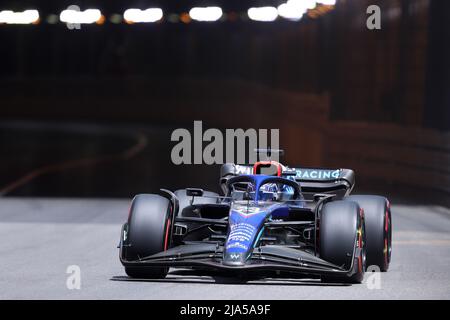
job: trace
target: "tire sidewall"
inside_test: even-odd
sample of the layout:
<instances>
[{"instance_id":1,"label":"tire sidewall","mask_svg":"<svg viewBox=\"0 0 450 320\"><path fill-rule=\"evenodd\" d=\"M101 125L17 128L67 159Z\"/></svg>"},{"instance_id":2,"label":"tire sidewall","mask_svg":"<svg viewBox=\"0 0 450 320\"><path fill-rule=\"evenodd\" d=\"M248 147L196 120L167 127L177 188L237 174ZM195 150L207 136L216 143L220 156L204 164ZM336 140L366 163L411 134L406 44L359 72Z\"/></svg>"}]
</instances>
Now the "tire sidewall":
<instances>
[{"instance_id":1,"label":"tire sidewall","mask_svg":"<svg viewBox=\"0 0 450 320\"><path fill-rule=\"evenodd\" d=\"M385 197L372 195L355 195L344 198L348 200L357 202L364 211L366 232L367 268L378 267L383 272L388 270L391 258L392 246L392 220L389 202Z\"/></svg>"},{"instance_id":2,"label":"tire sidewall","mask_svg":"<svg viewBox=\"0 0 450 320\"><path fill-rule=\"evenodd\" d=\"M358 241L359 231L362 231L362 236L364 237L364 222L359 205L355 202L339 200L326 203L323 207L320 214L319 245L320 257L327 261L340 266L343 265L343 268L350 270L347 276L330 276L322 278L329 280L335 280L341 282L352 282L359 283L363 280L365 268L359 266L359 258L363 262L362 258L365 250L365 239L363 238L360 247Z\"/></svg>"},{"instance_id":3,"label":"tire sidewall","mask_svg":"<svg viewBox=\"0 0 450 320\"><path fill-rule=\"evenodd\" d=\"M151 194L141 194L134 197L131 206L128 221L128 235L127 242L129 246L127 252L127 259L132 260L155 254L168 248L169 243L171 236L171 230L170 225L173 224L171 217L171 206L169 200L159 195Z\"/></svg>"}]
</instances>

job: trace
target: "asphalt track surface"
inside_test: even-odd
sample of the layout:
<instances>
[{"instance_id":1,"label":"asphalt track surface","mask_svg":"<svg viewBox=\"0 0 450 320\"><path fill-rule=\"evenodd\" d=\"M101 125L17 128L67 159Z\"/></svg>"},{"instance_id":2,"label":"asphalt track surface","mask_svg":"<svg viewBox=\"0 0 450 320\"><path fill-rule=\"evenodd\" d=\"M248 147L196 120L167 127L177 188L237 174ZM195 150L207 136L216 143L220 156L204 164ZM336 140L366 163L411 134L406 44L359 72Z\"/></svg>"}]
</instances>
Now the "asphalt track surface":
<instances>
[{"instance_id":1,"label":"asphalt track surface","mask_svg":"<svg viewBox=\"0 0 450 320\"><path fill-rule=\"evenodd\" d=\"M121 224L126 219L129 203L127 199L70 199L14 198L2 197L0 203L0 299L245 299L450 299L450 209L436 206L418 206L394 205L392 210L394 231L393 236L393 259L389 272L380 274L380 288L369 289L367 283L356 285L336 285L324 284L314 279L272 279L256 280L243 283L238 280L219 276L204 276L188 270L172 270L166 279L154 281L128 279L119 263L117 246ZM69 290L66 285L67 269L71 265L78 265L81 271L81 289Z\"/></svg>"}]
</instances>

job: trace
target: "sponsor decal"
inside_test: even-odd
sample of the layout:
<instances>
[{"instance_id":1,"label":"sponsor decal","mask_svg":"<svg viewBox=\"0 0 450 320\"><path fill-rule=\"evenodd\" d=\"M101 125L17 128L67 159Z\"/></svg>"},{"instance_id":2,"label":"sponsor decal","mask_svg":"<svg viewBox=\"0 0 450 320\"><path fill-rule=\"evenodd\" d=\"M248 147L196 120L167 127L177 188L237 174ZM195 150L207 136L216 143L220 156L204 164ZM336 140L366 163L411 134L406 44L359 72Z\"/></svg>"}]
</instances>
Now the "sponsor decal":
<instances>
[{"instance_id":1,"label":"sponsor decal","mask_svg":"<svg viewBox=\"0 0 450 320\"><path fill-rule=\"evenodd\" d=\"M256 207L250 207L250 211L254 210L259 211L255 214L242 214L235 210L235 204L230 212L229 219L229 232L225 246L225 251L226 257L230 258L228 254L237 253L244 254L247 258L250 254L249 250L252 250L254 241L266 218L270 211L268 208L263 209ZM240 260L243 256L241 254Z\"/></svg>"},{"instance_id":2,"label":"sponsor decal","mask_svg":"<svg viewBox=\"0 0 450 320\"><path fill-rule=\"evenodd\" d=\"M311 169L296 169L296 177L297 179L308 180L329 180L338 179L340 175L340 171L339 169L333 170Z\"/></svg>"},{"instance_id":3,"label":"sponsor decal","mask_svg":"<svg viewBox=\"0 0 450 320\"><path fill-rule=\"evenodd\" d=\"M227 249L234 248L240 248L246 250L249 248L250 243L253 238L256 231L256 228L250 224L242 222L244 223L238 223L230 226L230 233L228 239Z\"/></svg>"},{"instance_id":4,"label":"sponsor decal","mask_svg":"<svg viewBox=\"0 0 450 320\"><path fill-rule=\"evenodd\" d=\"M253 167L237 165L235 167L235 173L239 175L249 175L253 173Z\"/></svg>"},{"instance_id":5,"label":"sponsor decal","mask_svg":"<svg viewBox=\"0 0 450 320\"><path fill-rule=\"evenodd\" d=\"M232 242L234 240L239 241L250 241L254 232L255 232L256 228L253 226L249 224L245 223L238 223L240 224L232 225L231 227L231 231L229 237L229 238Z\"/></svg>"},{"instance_id":6,"label":"sponsor decal","mask_svg":"<svg viewBox=\"0 0 450 320\"><path fill-rule=\"evenodd\" d=\"M255 214L257 214L263 211L264 210L258 207L254 207L245 205L235 205L234 207L234 211L242 215L247 216Z\"/></svg>"},{"instance_id":7,"label":"sponsor decal","mask_svg":"<svg viewBox=\"0 0 450 320\"><path fill-rule=\"evenodd\" d=\"M248 245L247 247L246 245L239 242L235 242L230 244L226 247L227 249L234 248L238 248L246 250L248 249Z\"/></svg>"}]
</instances>

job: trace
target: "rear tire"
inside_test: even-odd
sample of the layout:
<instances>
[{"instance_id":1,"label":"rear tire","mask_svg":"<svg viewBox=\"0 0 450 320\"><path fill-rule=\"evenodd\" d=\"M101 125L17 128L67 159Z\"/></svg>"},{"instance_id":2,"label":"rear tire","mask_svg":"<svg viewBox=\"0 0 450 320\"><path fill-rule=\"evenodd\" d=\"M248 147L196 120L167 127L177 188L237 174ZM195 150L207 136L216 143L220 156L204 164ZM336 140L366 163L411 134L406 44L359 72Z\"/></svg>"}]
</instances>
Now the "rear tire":
<instances>
[{"instance_id":1,"label":"rear tire","mask_svg":"<svg viewBox=\"0 0 450 320\"><path fill-rule=\"evenodd\" d=\"M357 202L364 211L366 228L367 254L367 267L375 265L379 267L380 271L385 272L388 270L391 259L392 247L392 225L391 212L389 202L385 197L370 195L354 195L344 198L347 200Z\"/></svg>"},{"instance_id":2,"label":"rear tire","mask_svg":"<svg viewBox=\"0 0 450 320\"><path fill-rule=\"evenodd\" d=\"M363 281L365 269L365 241L364 218L358 204L354 202L341 200L327 203L323 206L321 213L319 234L320 256L322 259L349 270L353 263L353 269L346 275L332 276L321 276L322 282L341 283L360 283Z\"/></svg>"},{"instance_id":3,"label":"rear tire","mask_svg":"<svg viewBox=\"0 0 450 320\"><path fill-rule=\"evenodd\" d=\"M139 194L132 201L128 222L124 229L126 229L126 236L124 256L126 261L134 261L157 253L166 250L170 246L172 220L171 213L172 208L168 199L158 195L150 194ZM164 278L168 272L168 268L162 267L134 266L126 266L125 271L128 276L135 278Z\"/></svg>"}]
</instances>

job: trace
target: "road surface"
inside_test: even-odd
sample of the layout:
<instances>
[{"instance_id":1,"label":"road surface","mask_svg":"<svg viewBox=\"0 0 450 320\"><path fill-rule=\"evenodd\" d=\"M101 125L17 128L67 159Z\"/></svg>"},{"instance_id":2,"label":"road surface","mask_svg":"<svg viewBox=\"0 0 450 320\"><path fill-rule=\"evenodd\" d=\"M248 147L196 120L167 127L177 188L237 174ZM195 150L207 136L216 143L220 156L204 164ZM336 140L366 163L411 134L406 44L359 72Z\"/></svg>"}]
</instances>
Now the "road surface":
<instances>
[{"instance_id":1,"label":"road surface","mask_svg":"<svg viewBox=\"0 0 450 320\"><path fill-rule=\"evenodd\" d=\"M140 281L128 279L119 263L117 246L121 225L127 217L129 199L62 199L3 197L0 201L0 286L0 299L296 299L450 299L450 209L436 206L419 206L393 205L393 259L389 272L380 275L380 288L376 288L375 277L363 284L346 286L321 284L319 280L307 279L260 280L243 283L229 278L202 276L187 270L171 270L166 280ZM77 265L81 272L81 286L79 290L67 288L67 267Z\"/></svg>"}]
</instances>

